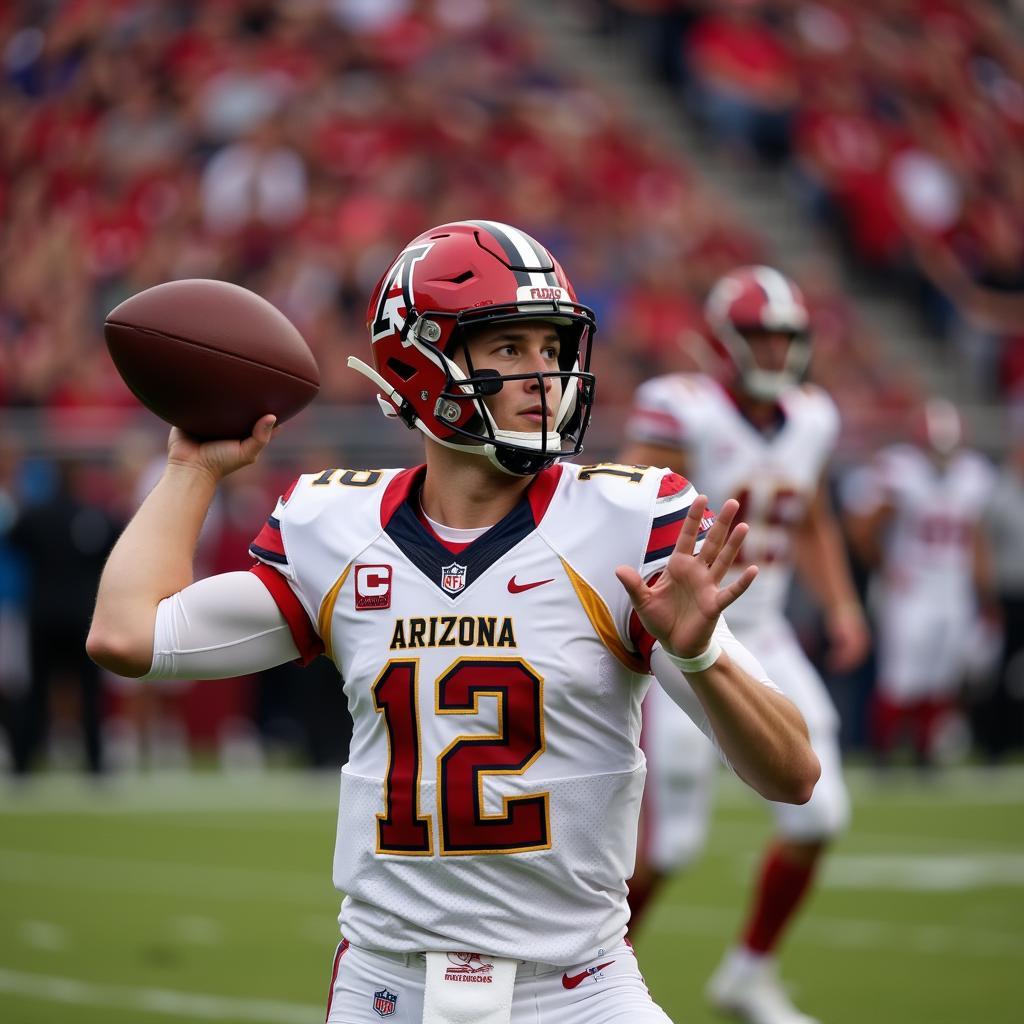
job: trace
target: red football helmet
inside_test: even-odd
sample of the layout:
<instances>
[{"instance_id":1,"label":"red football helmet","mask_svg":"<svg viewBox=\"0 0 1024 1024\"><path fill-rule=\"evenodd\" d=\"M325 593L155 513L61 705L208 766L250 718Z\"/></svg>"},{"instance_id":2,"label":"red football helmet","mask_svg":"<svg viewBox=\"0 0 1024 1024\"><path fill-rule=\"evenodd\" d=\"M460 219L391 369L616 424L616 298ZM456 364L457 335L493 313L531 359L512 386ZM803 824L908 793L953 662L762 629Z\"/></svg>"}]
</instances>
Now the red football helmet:
<instances>
[{"instance_id":1,"label":"red football helmet","mask_svg":"<svg viewBox=\"0 0 1024 1024\"><path fill-rule=\"evenodd\" d=\"M572 287L560 265L542 245L519 229L493 221L465 221L441 225L420 235L405 247L376 285L366 313L374 367L352 357L347 364L372 379L384 393L377 398L386 416L397 416L445 446L486 456L494 465L513 475L529 475L580 452L594 397L594 375L589 371L592 336L596 328L593 311L578 303ZM451 357L472 327L514 320L542 320L556 325L561 341L558 371L503 375L491 370L474 371L466 350L468 374ZM538 379L545 427L537 432L501 431L483 400L501 390L506 380ZM548 430L544 378L557 378L561 397L552 430Z\"/></svg>"},{"instance_id":2,"label":"red football helmet","mask_svg":"<svg viewBox=\"0 0 1024 1024\"><path fill-rule=\"evenodd\" d=\"M794 282L776 270L766 266L744 266L731 271L718 280L709 293L705 308L706 319L717 340L725 347L734 362L741 387L754 398L774 401L787 388L799 382L806 371L810 357L809 315L802 293ZM784 367L780 370L767 370L758 365L749 339L754 335L781 333L791 336Z\"/></svg>"}]
</instances>

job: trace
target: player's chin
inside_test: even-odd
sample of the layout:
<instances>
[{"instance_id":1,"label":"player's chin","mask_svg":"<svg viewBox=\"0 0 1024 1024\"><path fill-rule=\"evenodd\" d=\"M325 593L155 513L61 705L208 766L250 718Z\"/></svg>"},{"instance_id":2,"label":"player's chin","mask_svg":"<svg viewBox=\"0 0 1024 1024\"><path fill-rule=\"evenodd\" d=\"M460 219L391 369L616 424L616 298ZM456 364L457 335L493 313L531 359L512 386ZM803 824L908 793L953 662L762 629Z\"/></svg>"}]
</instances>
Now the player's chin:
<instances>
[{"instance_id":1,"label":"player's chin","mask_svg":"<svg viewBox=\"0 0 1024 1024\"><path fill-rule=\"evenodd\" d=\"M534 432L538 433L544 430L545 419L540 413L524 413L517 416L517 425L515 429L525 432ZM548 417L547 422L547 430L549 433L554 431L554 421L553 417Z\"/></svg>"}]
</instances>

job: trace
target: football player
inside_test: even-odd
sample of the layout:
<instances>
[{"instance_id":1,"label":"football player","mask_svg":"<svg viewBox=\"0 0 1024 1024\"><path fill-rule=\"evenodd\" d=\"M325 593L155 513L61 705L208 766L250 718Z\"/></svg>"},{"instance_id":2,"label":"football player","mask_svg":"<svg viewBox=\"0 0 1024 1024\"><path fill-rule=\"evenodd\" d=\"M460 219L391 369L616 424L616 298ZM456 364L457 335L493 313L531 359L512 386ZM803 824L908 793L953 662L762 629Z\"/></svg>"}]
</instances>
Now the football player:
<instances>
[{"instance_id":1,"label":"football player","mask_svg":"<svg viewBox=\"0 0 1024 1024\"><path fill-rule=\"evenodd\" d=\"M785 929L804 898L826 846L847 824L850 806L840 770L837 714L821 679L804 654L783 611L794 565L822 606L835 670L850 669L866 656L868 634L827 492L824 471L839 430L838 411L825 391L802 381L810 356L809 312L797 286L780 272L765 266L746 266L726 274L710 290L705 311L712 338L728 369L723 381L702 373L678 373L652 379L639 387L628 426L624 462L664 466L700 481L714 504L735 496L740 503L737 518L750 526L739 558L759 564L759 577L730 610L730 627L803 713L823 773L811 800L802 806L773 802L777 834L764 856L745 928L708 983L707 996L715 1006L755 1024L808 1024L812 1019L795 1008L777 977L776 954ZM655 686L645 711L645 746L649 762L640 854L630 891L635 923L645 903L667 874L692 860L705 843L714 760L706 741Z\"/></svg>"},{"instance_id":2,"label":"football player","mask_svg":"<svg viewBox=\"0 0 1024 1024\"><path fill-rule=\"evenodd\" d=\"M910 442L890 445L880 451L866 470L852 474L844 493L849 533L864 561L878 569L877 605L873 608L878 640L877 680L871 716L872 741L881 763L885 764L901 732L909 728L918 762L925 768L933 763L935 741L968 672L973 646L985 633L978 614L994 593L990 557L982 523L995 481L995 471L983 456L963 445L963 422L957 408L946 399L932 398L916 413Z\"/></svg>"},{"instance_id":3,"label":"football player","mask_svg":"<svg viewBox=\"0 0 1024 1024\"><path fill-rule=\"evenodd\" d=\"M173 429L166 473L122 535L101 580L89 650L100 661L130 675L220 677L325 653L340 669L354 725L349 761L343 772L333 880L344 895L327 1021L503 1022L663 1022L669 1018L651 1001L626 938L627 894L645 769L639 742L641 700L651 671L718 745L739 776L770 799L806 802L819 772L801 717L725 627L720 614L752 583L754 566L723 582L746 533L729 501L715 518L691 485L669 471L614 465L574 465L560 460L579 453L595 393L589 358L595 324L552 255L526 233L495 221L444 224L414 239L378 282L367 311L373 364L349 361L376 384L384 414L426 435L426 465L404 470L330 468L300 476L280 499L252 546L254 569L191 582L191 548L218 480L256 457L270 439L273 416L263 417L247 440L198 443Z\"/></svg>"}]
</instances>

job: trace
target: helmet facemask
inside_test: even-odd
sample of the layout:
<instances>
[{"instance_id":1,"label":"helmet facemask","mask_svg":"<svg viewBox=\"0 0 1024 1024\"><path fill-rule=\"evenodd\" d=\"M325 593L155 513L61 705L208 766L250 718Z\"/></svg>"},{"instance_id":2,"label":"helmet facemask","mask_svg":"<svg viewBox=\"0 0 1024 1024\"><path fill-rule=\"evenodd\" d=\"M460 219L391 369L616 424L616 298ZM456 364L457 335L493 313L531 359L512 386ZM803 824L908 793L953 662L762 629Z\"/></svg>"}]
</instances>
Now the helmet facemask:
<instances>
[{"instance_id":1,"label":"helmet facemask","mask_svg":"<svg viewBox=\"0 0 1024 1024\"><path fill-rule=\"evenodd\" d=\"M793 281L771 267L757 265L736 268L719 279L710 291L705 307L707 323L733 360L741 389L753 398L765 401L776 401L786 390L803 381L810 361L811 349L809 314L802 294ZM789 340L786 357L779 369L764 368L758 363L751 338L785 334Z\"/></svg>"},{"instance_id":2,"label":"helmet facemask","mask_svg":"<svg viewBox=\"0 0 1024 1024\"><path fill-rule=\"evenodd\" d=\"M758 363L754 349L757 342L749 340L751 335L773 333L764 331L743 331L732 329L720 332L723 343L728 347L737 368L742 390L752 397L764 401L775 401L787 390L803 381L809 365L811 354L811 341L808 332L777 332L787 334L789 338L786 357L783 367L777 370L766 369Z\"/></svg>"},{"instance_id":3,"label":"helmet facemask","mask_svg":"<svg viewBox=\"0 0 1024 1024\"><path fill-rule=\"evenodd\" d=\"M435 416L449 424L451 430L466 442L441 441L450 448L484 454L493 465L510 475L532 475L559 460L579 455L592 408L595 380L590 368L593 321L589 314L563 313L553 317L551 302L531 304L523 302L506 311L493 306L484 313L457 314L443 351L422 338L423 332L417 332L419 343L428 345L442 362L447 376L435 408ZM474 366L470 349L475 329L518 321L553 323L560 337L559 370L507 374ZM541 428L535 432L501 429L488 406L487 399L499 393L508 382L537 380L537 400L541 410ZM432 323L440 314L423 312L421 322ZM547 381L555 381L558 387L548 394ZM548 426L554 401L553 427ZM472 415L466 419L467 406L471 407ZM465 363L465 368L457 361L460 354Z\"/></svg>"}]
</instances>

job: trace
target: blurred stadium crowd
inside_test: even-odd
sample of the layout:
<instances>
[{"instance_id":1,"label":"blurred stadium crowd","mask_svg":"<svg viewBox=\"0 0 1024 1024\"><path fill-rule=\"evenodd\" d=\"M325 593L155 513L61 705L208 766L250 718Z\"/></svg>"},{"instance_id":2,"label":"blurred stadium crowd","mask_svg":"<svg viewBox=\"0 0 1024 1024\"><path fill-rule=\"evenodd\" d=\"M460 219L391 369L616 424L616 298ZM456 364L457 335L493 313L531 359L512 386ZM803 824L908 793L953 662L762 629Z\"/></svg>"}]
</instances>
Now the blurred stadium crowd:
<instances>
[{"instance_id":1,"label":"blurred stadium crowd","mask_svg":"<svg viewBox=\"0 0 1024 1024\"><path fill-rule=\"evenodd\" d=\"M991 399L1024 389L1024 50L1006 4L954 0L592 0L593 19L605 31L625 32L639 42L659 76L679 92L680 99L712 139L738 156L784 166L807 214L833 231L853 266L913 298L935 338L951 340L975 381Z\"/></svg>"},{"instance_id":2,"label":"blurred stadium crowd","mask_svg":"<svg viewBox=\"0 0 1024 1024\"><path fill-rule=\"evenodd\" d=\"M46 718L83 717L90 766L102 768L102 721L123 765L138 761L140 732L165 730L163 748L172 762L187 743L216 742L227 760L259 760L265 737L298 749L314 764L334 764L344 746L344 713L332 671L279 669L265 678L152 693L98 676L82 647L96 576L115 533L145 491L155 449L102 344L102 316L127 295L173 277L219 277L253 288L281 308L305 335L322 369L321 407L366 408L365 436L336 439L356 459L373 462L374 397L344 365L349 354L365 355L365 301L387 258L426 225L478 215L519 225L555 251L602 327L594 357L605 436L613 439L637 384L652 374L706 365L702 301L710 283L739 262L772 261L772 246L660 138L639 127L608 87L567 72L554 40L524 26L507 0L179 0L76 0L27 2L0 5L0 442L0 700L12 765L28 772L44 745ZM593 0L585 6L600 24L649 42L652 66L715 140L739 156L787 165L809 214L834 228L853 266L908 289L938 334L961 346L991 400L1011 401L1024 386L1024 301L1024 52L995 6L939 0L728 0L721 3ZM844 416L843 451L853 461L894 436L922 395L920 380L887 364L822 253L794 269L809 301L816 330L812 375L836 397ZM209 525L202 557L207 572L246 566L246 546L292 473L272 462L228 484ZM85 422L102 425L106 458L77 457ZM309 431L307 465L331 462L323 434ZM61 710L61 679L74 681L78 711ZM857 710L871 681L865 676L840 704ZM850 741L863 742L863 725L850 720Z\"/></svg>"}]
</instances>

